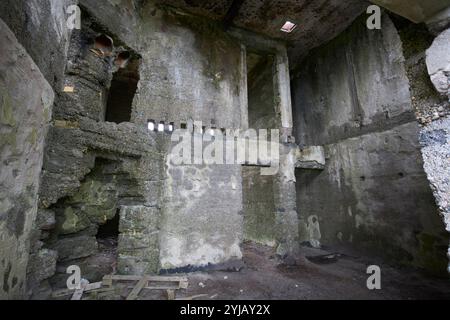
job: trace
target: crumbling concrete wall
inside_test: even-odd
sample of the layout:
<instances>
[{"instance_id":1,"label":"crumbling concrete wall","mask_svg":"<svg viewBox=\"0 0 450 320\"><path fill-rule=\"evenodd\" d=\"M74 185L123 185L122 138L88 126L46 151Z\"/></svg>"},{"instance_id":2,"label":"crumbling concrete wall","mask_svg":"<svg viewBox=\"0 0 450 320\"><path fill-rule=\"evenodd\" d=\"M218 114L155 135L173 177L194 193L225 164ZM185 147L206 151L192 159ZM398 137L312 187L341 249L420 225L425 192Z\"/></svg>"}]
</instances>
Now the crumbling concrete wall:
<instances>
[{"instance_id":1,"label":"crumbling concrete wall","mask_svg":"<svg viewBox=\"0 0 450 320\"><path fill-rule=\"evenodd\" d=\"M53 91L31 58L20 44L11 30L4 22L0 19L0 149L0 158L2 165L0 173L0 273L1 277L0 294L0 299L13 298L24 298L26 286L26 272L29 256L29 251L32 227L36 218L37 206L37 196L39 185L39 177L42 166L44 146L44 139L50 118L54 95Z\"/></svg>"},{"instance_id":2,"label":"crumbling concrete wall","mask_svg":"<svg viewBox=\"0 0 450 320\"><path fill-rule=\"evenodd\" d=\"M74 92L63 93L55 108L55 132L49 137L41 204L44 208L61 205L58 201L62 198L64 210L56 210L58 223L54 233L60 234L58 225L71 225L73 214L65 215L67 208L72 206L65 198L76 197L86 183L82 181L94 167L95 158L116 156L120 159L136 158L138 171L128 167L128 172L142 184L138 194L148 198L143 202L129 204L121 209L121 234L119 238L118 272L136 274L157 272L159 268L170 269L191 265L196 266L219 263L241 257L240 247L242 224L241 174L239 166L197 166L176 167L166 166L169 151L166 133L147 132L147 120L174 122L176 128L189 120L203 121L204 126L213 124L219 128L240 128L240 64L241 54L239 44L226 36L210 35L204 33L205 21L184 19L171 12L156 8L150 3L137 14L123 2L107 3L99 9L96 1L82 0L81 4L84 10L82 32L75 30L71 38L64 84L75 88ZM97 33L104 33L113 38L115 44L141 56L140 80L133 104L131 121L133 125L125 123L118 126L103 122L104 98L110 84L112 71L109 60L97 57L90 52L92 39ZM98 223L82 230L74 229L68 238L84 237L79 246L85 245L90 253L95 254L95 233ZM63 251L69 247L57 239L48 242L50 248ZM123 214L136 220L132 227L125 225ZM70 255L60 261L60 267L68 260L80 259ZM86 221L78 210L75 214L78 222ZM98 134L101 144L96 142L91 133ZM94 129L95 121L99 121L100 132ZM223 60L223 52L227 52L227 59ZM109 140L110 135L116 137L116 141ZM162 170L152 170L161 164ZM192 189L192 183L202 190ZM121 144L125 150L116 149ZM143 224L149 222L142 231ZM117 136L120 131L124 136ZM61 239L68 237L61 234ZM57 179L61 182L53 183Z\"/></svg>"},{"instance_id":3,"label":"crumbling concrete wall","mask_svg":"<svg viewBox=\"0 0 450 320\"><path fill-rule=\"evenodd\" d=\"M77 5L78 0L30 0L26 1L20 0L5 0L0 3L0 16L14 33L18 40L27 51L51 86L57 89L55 95L62 88L63 82L63 76L66 60L66 54L71 32L67 27L67 22L69 15L67 12L68 5Z\"/></svg>"},{"instance_id":4,"label":"crumbling concrete wall","mask_svg":"<svg viewBox=\"0 0 450 320\"><path fill-rule=\"evenodd\" d=\"M345 32L329 43L315 50L304 62L304 67L293 83L295 103L296 136L300 145L325 145L327 164L323 172L297 171L299 212L305 220L308 216L317 216L319 220L322 242L329 245L349 245L375 252L401 263L419 266L438 273L445 269L445 247L447 239L423 169L419 140L419 126L416 122L401 40L397 30L388 16L383 14L382 30L368 30L363 19L359 19Z\"/></svg>"},{"instance_id":5,"label":"crumbling concrete wall","mask_svg":"<svg viewBox=\"0 0 450 320\"><path fill-rule=\"evenodd\" d=\"M404 54L407 59L406 66L411 85L411 91L413 98L413 105L416 112L416 116L421 126L420 139L425 170L448 232L449 230L449 211L450 193L448 181L449 177L449 162L448 152L449 148L448 131L448 126L450 114L450 49L449 45L450 30L439 29L437 24L433 24L432 31L438 34L436 38L425 25L414 25L405 20L397 19L395 24L398 26L403 43ZM448 21L438 25L447 26L450 19L447 13L446 18L441 21Z\"/></svg>"},{"instance_id":6,"label":"crumbling concrete wall","mask_svg":"<svg viewBox=\"0 0 450 320\"><path fill-rule=\"evenodd\" d=\"M157 122L173 123L178 130L183 122L202 121L201 126L232 129L241 128L240 83L241 48L238 42L232 39L213 23L202 19L178 14L170 10L158 9L149 4L143 11L142 65L141 77L133 111L132 121L146 127L148 119ZM239 165L173 165L167 157L166 162L162 212L160 228L160 257L161 269L177 269L185 267L202 267L241 258L240 244L242 240L242 212L241 169ZM167 139L161 141L162 153L169 155L173 146Z\"/></svg>"}]
</instances>

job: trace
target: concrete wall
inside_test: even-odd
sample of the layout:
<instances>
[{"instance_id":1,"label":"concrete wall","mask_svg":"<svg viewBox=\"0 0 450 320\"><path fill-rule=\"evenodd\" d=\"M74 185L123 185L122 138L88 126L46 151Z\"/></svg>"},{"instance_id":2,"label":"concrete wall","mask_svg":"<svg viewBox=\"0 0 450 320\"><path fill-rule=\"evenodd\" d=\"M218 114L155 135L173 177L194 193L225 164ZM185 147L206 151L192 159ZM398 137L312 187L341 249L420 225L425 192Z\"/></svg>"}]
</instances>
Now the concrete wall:
<instances>
[{"instance_id":1,"label":"concrete wall","mask_svg":"<svg viewBox=\"0 0 450 320\"><path fill-rule=\"evenodd\" d=\"M77 4L77 0L35 0L25 1L5 0L0 3L0 16L13 32L19 41L27 51L51 86L61 91L63 84L62 76L64 72L68 42L71 33L66 24L67 18L66 10L69 5Z\"/></svg>"},{"instance_id":2,"label":"concrete wall","mask_svg":"<svg viewBox=\"0 0 450 320\"><path fill-rule=\"evenodd\" d=\"M384 14L381 31L371 31L366 28L364 17L358 20L345 32L329 43L315 50L304 62L299 76L293 82L297 142L303 145L325 145L327 164L323 173L297 169L298 206L300 218L304 220L316 214L319 219L323 245L348 245L371 252L375 252L402 263L423 267L438 273L445 269L445 251L442 246L447 240L424 172L418 139L419 127L415 120L402 46L398 32L388 16ZM303 239L309 237L303 230Z\"/></svg>"},{"instance_id":3,"label":"concrete wall","mask_svg":"<svg viewBox=\"0 0 450 320\"><path fill-rule=\"evenodd\" d=\"M276 237L275 228L274 176L261 176L261 168L255 167L243 167L243 201L244 223L244 239L272 246L275 246Z\"/></svg>"},{"instance_id":4,"label":"concrete wall","mask_svg":"<svg viewBox=\"0 0 450 320\"><path fill-rule=\"evenodd\" d=\"M120 6L105 6L99 13L92 1L81 1L112 32L122 39L127 39L127 45L141 56L140 79L134 101L131 121L141 127L146 129L148 120L174 122L177 130L181 122L202 121L204 126L213 125L218 128L241 128L241 45L208 21L178 14L172 11L157 9L151 2L141 9L140 16L129 17L132 22L124 23L129 28L120 30L108 20ZM241 259L240 243L242 239L242 212L241 166L197 166L193 165L175 166L165 159L163 172L164 176L159 229L160 265L161 269L175 269L190 266L195 267L221 263L231 259ZM173 145L169 141L170 135L156 140L163 155L169 154ZM117 13L117 19L122 20L122 14Z\"/></svg>"},{"instance_id":5,"label":"concrete wall","mask_svg":"<svg viewBox=\"0 0 450 320\"><path fill-rule=\"evenodd\" d=\"M32 226L36 217L37 207L37 196L44 149L44 139L51 114L51 108L54 97L54 93L34 62L24 49L6 24L0 19L0 142L0 158L2 165L0 172L0 273L1 277L0 294L0 299L24 297L26 286L26 273Z\"/></svg>"}]
</instances>

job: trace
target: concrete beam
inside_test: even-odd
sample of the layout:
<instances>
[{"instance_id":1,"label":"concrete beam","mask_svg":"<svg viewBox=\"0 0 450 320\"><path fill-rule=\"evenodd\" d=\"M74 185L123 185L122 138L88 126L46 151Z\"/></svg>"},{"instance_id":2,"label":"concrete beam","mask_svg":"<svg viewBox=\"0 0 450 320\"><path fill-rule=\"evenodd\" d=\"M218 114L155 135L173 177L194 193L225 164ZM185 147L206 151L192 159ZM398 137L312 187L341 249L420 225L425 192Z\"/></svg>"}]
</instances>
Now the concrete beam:
<instances>
[{"instance_id":1,"label":"concrete beam","mask_svg":"<svg viewBox=\"0 0 450 320\"><path fill-rule=\"evenodd\" d=\"M324 147L320 146L312 146L302 149L298 148L295 153L295 167L302 169L315 169L324 170L326 162L325 156Z\"/></svg>"},{"instance_id":2,"label":"concrete beam","mask_svg":"<svg viewBox=\"0 0 450 320\"><path fill-rule=\"evenodd\" d=\"M450 2L447 0L429 0L425 1L421 0L370 0L375 4L379 5L391 11L412 21L416 23L420 23L425 22L441 11L450 6Z\"/></svg>"}]
</instances>

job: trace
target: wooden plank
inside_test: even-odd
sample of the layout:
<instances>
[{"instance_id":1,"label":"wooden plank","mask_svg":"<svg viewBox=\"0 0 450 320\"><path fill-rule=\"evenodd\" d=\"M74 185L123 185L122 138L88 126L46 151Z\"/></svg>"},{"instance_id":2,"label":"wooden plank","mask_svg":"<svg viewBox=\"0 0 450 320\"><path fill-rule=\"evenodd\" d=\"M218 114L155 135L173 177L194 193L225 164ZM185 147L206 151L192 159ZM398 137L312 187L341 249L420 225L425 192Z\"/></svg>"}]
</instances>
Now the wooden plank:
<instances>
[{"instance_id":1,"label":"wooden plank","mask_svg":"<svg viewBox=\"0 0 450 320\"><path fill-rule=\"evenodd\" d=\"M146 278L145 276L141 278L137 284L133 289L126 299L127 300L136 300L139 294L147 283L148 281L147 276Z\"/></svg>"},{"instance_id":2,"label":"wooden plank","mask_svg":"<svg viewBox=\"0 0 450 320\"><path fill-rule=\"evenodd\" d=\"M187 289L189 285L189 283L186 278L186 281L180 281L180 289Z\"/></svg>"},{"instance_id":3,"label":"wooden plank","mask_svg":"<svg viewBox=\"0 0 450 320\"><path fill-rule=\"evenodd\" d=\"M87 284L84 288L84 290L85 292L94 290L102 288L103 284L102 282L95 282L97 283Z\"/></svg>"},{"instance_id":4,"label":"wooden plank","mask_svg":"<svg viewBox=\"0 0 450 320\"><path fill-rule=\"evenodd\" d=\"M69 295L73 295L74 291L75 290L65 289L61 289L63 290L59 290L52 293L52 297L55 298L59 298L64 297Z\"/></svg>"},{"instance_id":5,"label":"wooden plank","mask_svg":"<svg viewBox=\"0 0 450 320\"><path fill-rule=\"evenodd\" d=\"M194 300L198 298L203 298L208 296L208 294L201 294L197 295L189 297L179 298L175 300L183 301L187 301Z\"/></svg>"},{"instance_id":6,"label":"wooden plank","mask_svg":"<svg viewBox=\"0 0 450 320\"><path fill-rule=\"evenodd\" d=\"M167 290L168 301L169 300L175 300L175 290L171 289Z\"/></svg>"},{"instance_id":7,"label":"wooden plank","mask_svg":"<svg viewBox=\"0 0 450 320\"><path fill-rule=\"evenodd\" d=\"M71 299L72 300L81 300L82 297L84 292L84 291L83 287L82 289L76 290L73 295Z\"/></svg>"},{"instance_id":8,"label":"wooden plank","mask_svg":"<svg viewBox=\"0 0 450 320\"><path fill-rule=\"evenodd\" d=\"M170 286L148 286L144 287L144 289L151 290L176 290L180 289L178 287Z\"/></svg>"},{"instance_id":9,"label":"wooden plank","mask_svg":"<svg viewBox=\"0 0 450 320\"><path fill-rule=\"evenodd\" d=\"M74 87L72 86L65 86L63 90L65 93L74 93Z\"/></svg>"},{"instance_id":10,"label":"wooden plank","mask_svg":"<svg viewBox=\"0 0 450 320\"><path fill-rule=\"evenodd\" d=\"M148 281L157 282L186 282L189 280L185 277L178 277L158 276L146 276L148 280ZM104 276L103 280L108 282L109 280L116 281L139 281L142 277L143 276L127 275L106 275L108 276Z\"/></svg>"}]
</instances>

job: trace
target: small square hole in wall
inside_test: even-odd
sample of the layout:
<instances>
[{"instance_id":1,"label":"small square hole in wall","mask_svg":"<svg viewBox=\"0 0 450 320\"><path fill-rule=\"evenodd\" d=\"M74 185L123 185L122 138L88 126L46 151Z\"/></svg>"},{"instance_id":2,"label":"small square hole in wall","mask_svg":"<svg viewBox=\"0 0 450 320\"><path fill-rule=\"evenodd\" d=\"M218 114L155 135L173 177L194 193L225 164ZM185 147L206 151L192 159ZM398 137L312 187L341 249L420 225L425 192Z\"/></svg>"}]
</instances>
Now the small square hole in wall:
<instances>
[{"instance_id":1,"label":"small square hole in wall","mask_svg":"<svg viewBox=\"0 0 450 320\"><path fill-rule=\"evenodd\" d=\"M181 123L180 125L181 129L185 130L186 128L187 130L187 124L185 123Z\"/></svg>"},{"instance_id":2,"label":"small square hole in wall","mask_svg":"<svg viewBox=\"0 0 450 320\"><path fill-rule=\"evenodd\" d=\"M173 132L175 127L174 124L174 122L171 122L168 126L168 130L169 132Z\"/></svg>"},{"instance_id":3,"label":"small square hole in wall","mask_svg":"<svg viewBox=\"0 0 450 320\"><path fill-rule=\"evenodd\" d=\"M289 21L286 21L284 25L282 26L281 31L285 32L286 33L290 33L294 31L297 27L297 24L294 23Z\"/></svg>"},{"instance_id":4,"label":"small square hole in wall","mask_svg":"<svg viewBox=\"0 0 450 320\"><path fill-rule=\"evenodd\" d=\"M148 130L151 131L155 131L156 127L155 126L155 121L153 120L149 120L148 125Z\"/></svg>"},{"instance_id":5,"label":"small square hole in wall","mask_svg":"<svg viewBox=\"0 0 450 320\"><path fill-rule=\"evenodd\" d=\"M160 122L158 125L158 132L164 132L165 130L165 126L164 122Z\"/></svg>"}]
</instances>

